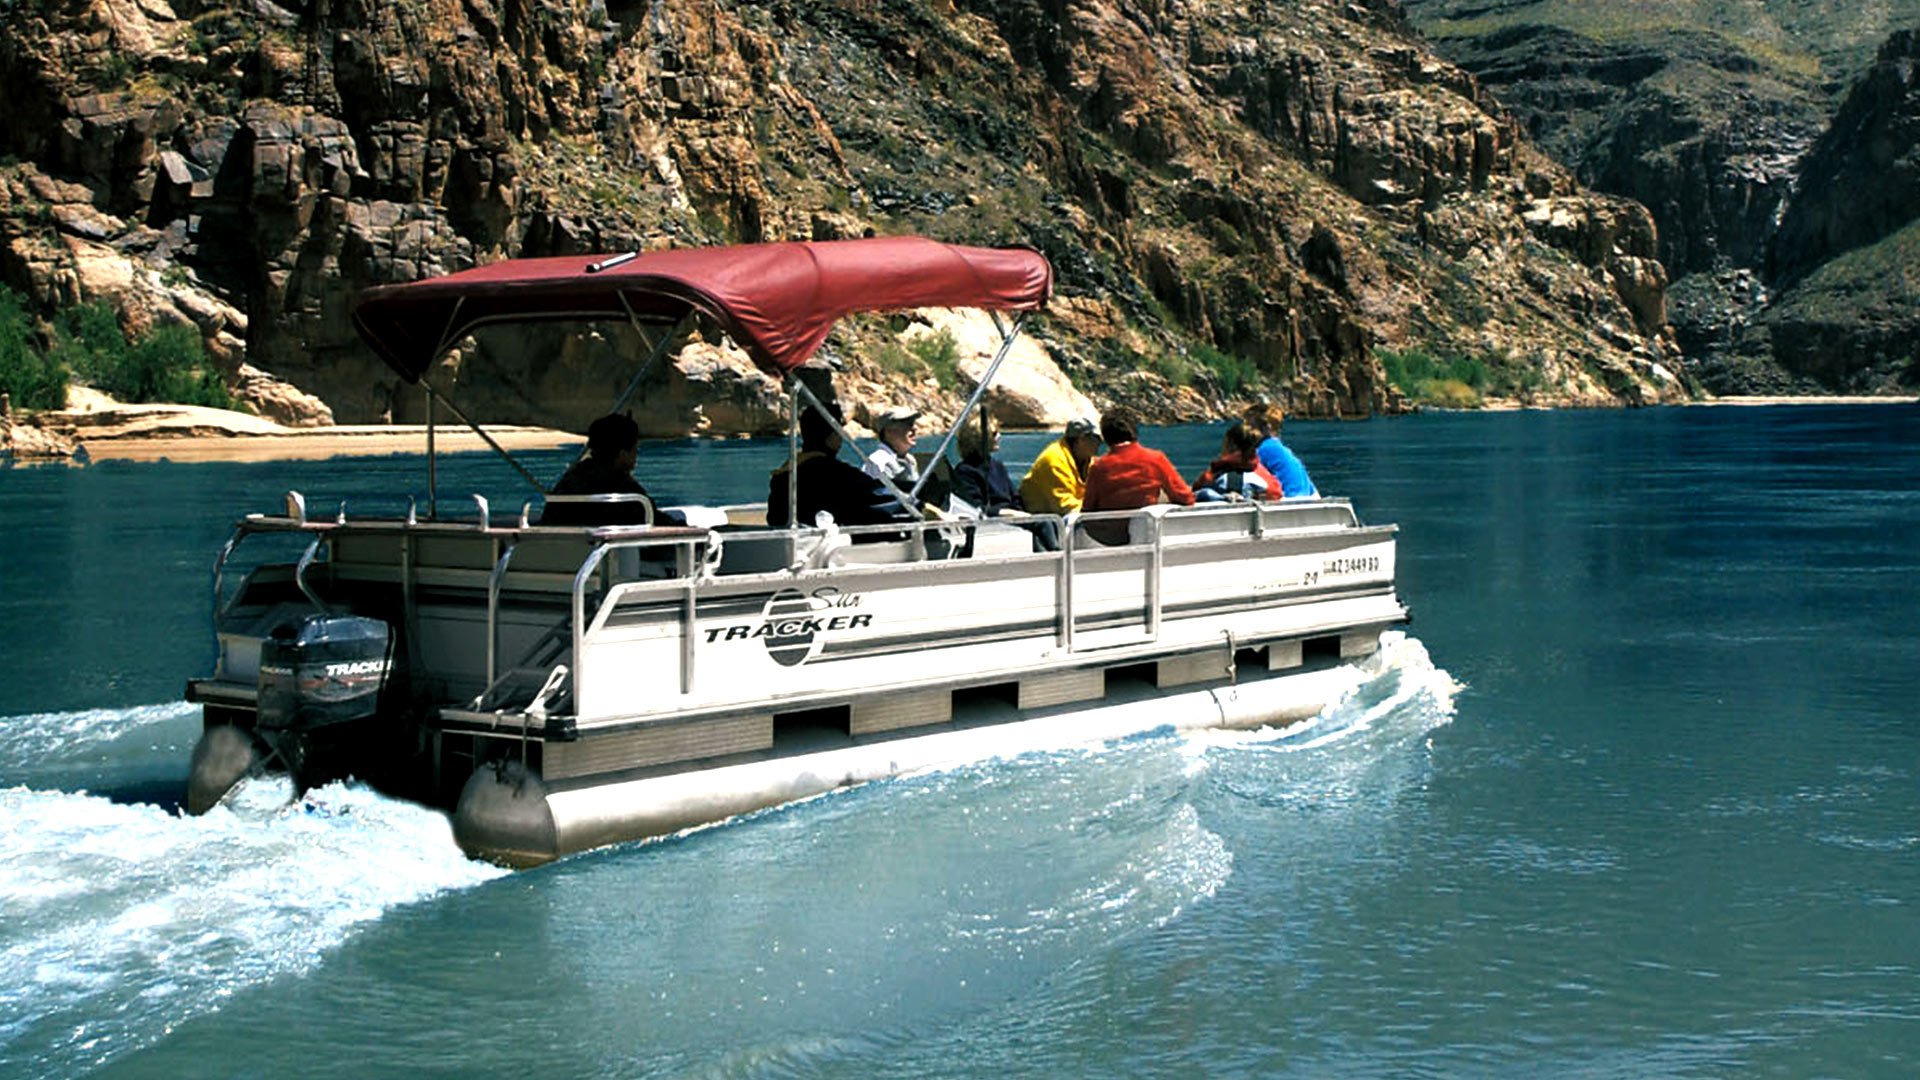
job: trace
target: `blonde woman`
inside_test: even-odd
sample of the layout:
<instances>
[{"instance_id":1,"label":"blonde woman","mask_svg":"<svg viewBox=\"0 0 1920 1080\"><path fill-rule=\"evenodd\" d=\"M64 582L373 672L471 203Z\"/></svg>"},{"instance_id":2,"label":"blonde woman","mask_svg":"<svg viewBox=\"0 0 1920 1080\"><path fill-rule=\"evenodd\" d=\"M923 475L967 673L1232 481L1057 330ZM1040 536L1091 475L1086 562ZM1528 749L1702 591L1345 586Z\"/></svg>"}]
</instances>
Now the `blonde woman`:
<instances>
[{"instance_id":1,"label":"blonde woman","mask_svg":"<svg viewBox=\"0 0 1920 1080\"><path fill-rule=\"evenodd\" d=\"M997 425L984 418L964 425L955 440L961 460L952 472L952 497L970 507L978 516L995 517L1007 509L1020 509L1020 500L1007 469L997 456L999 433Z\"/></svg>"}]
</instances>

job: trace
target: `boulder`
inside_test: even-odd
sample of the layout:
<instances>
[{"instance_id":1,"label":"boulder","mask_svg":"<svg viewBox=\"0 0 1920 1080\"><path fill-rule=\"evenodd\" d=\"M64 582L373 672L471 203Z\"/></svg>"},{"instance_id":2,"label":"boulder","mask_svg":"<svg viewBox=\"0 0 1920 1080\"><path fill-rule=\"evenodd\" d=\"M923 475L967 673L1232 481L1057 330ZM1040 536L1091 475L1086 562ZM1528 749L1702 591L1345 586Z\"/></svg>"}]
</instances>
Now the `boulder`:
<instances>
[{"instance_id":1,"label":"boulder","mask_svg":"<svg viewBox=\"0 0 1920 1080\"><path fill-rule=\"evenodd\" d=\"M1029 334L1023 333L1009 350L983 400L992 418L1006 429L1053 429L1063 427L1067 420L1094 412L1090 398L1074 387L1045 348ZM991 317L980 311L924 308L900 335L907 340L946 333L952 336L956 352L956 367L964 382L963 391L970 395L980 383L1002 343Z\"/></svg>"},{"instance_id":2,"label":"boulder","mask_svg":"<svg viewBox=\"0 0 1920 1080\"><path fill-rule=\"evenodd\" d=\"M334 414L324 401L268 373L243 363L239 366L232 393L236 402L248 411L288 428L307 428L332 426Z\"/></svg>"},{"instance_id":3,"label":"boulder","mask_svg":"<svg viewBox=\"0 0 1920 1080\"><path fill-rule=\"evenodd\" d=\"M755 366L742 349L693 340L670 362L663 381L652 385L633 411L645 437L760 435L784 434L787 429L785 400L780 384Z\"/></svg>"},{"instance_id":4,"label":"boulder","mask_svg":"<svg viewBox=\"0 0 1920 1080\"><path fill-rule=\"evenodd\" d=\"M65 460L72 457L77 446L70 432L59 427L42 425L40 416L24 418L13 415L0 415L0 460L37 461Z\"/></svg>"}]
</instances>

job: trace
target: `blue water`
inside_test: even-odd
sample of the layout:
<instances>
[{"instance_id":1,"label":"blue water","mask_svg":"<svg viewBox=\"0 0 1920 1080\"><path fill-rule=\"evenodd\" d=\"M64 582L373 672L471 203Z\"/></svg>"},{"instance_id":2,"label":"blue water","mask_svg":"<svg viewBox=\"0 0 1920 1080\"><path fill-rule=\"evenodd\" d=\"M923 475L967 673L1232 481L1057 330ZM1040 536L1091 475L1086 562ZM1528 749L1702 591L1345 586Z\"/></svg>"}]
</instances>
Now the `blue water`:
<instances>
[{"instance_id":1,"label":"blue water","mask_svg":"<svg viewBox=\"0 0 1920 1080\"><path fill-rule=\"evenodd\" d=\"M1360 424L1290 423L1286 433L1323 490L1353 496L1366 519L1400 523L1401 586L1416 621L1362 687L1300 736L1166 736L871 785L669 841L620 846L515 875L461 860L439 815L342 785L292 803L269 782L201 820L172 809L199 717L178 690L209 663L209 565L232 517L300 487L314 507L424 489L419 458L248 465L121 464L0 471L0 1076L1249 1076L1912 1077L1920 1067L1920 411L1906 405L1423 416ZM665 502L759 498L776 446L687 442L646 447L640 473ZM516 476L482 456L443 468L442 495L477 490L517 508ZM1188 473L1205 465L1217 427L1150 432ZM1012 435L1003 456L1023 463L1042 440Z\"/></svg>"}]
</instances>

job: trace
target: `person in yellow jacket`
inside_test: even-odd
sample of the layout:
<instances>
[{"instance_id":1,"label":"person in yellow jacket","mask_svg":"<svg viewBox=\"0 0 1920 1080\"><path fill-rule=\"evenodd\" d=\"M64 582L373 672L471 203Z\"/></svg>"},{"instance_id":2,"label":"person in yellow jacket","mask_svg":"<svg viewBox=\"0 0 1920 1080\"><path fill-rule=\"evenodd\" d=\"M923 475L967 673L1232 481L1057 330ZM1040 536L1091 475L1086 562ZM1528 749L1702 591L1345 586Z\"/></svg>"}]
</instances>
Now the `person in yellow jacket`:
<instances>
[{"instance_id":1,"label":"person in yellow jacket","mask_svg":"<svg viewBox=\"0 0 1920 1080\"><path fill-rule=\"evenodd\" d=\"M1070 420L1062 437L1047 445L1033 463L1020 485L1021 506L1028 514L1065 514L1079 511L1084 497L1086 472L1101 443L1097 423L1089 417ZM1052 538L1041 536L1043 547L1053 548Z\"/></svg>"}]
</instances>

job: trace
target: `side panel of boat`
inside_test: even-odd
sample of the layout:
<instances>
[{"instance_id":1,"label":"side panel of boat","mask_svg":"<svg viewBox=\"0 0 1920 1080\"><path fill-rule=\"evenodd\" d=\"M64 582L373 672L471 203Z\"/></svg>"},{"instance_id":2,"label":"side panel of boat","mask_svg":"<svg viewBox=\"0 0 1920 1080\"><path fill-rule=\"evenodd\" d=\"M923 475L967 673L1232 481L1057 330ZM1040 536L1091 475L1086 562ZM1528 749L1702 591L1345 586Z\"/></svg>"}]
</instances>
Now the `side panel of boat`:
<instances>
[{"instance_id":1,"label":"side panel of boat","mask_svg":"<svg viewBox=\"0 0 1920 1080\"><path fill-rule=\"evenodd\" d=\"M1344 530L1144 547L1081 552L1065 586L1061 559L1048 556L840 568L789 574L714 579L697 587L691 649L684 640L687 607L684 582L630 585L585 637L576 678L578 730L729 705L789 708L795 700L851 696L916 683L995 679L1098 657L1103 650L1139 645L1170 653L1220 647L1230 631L1241 644L1320 632L1343 625L1385 625L1404 616L1392 589L1394 546L1390 532ZM1071 632L1062 627L1061 599L1070 594Z\"/></svg>"}]
</instances>

